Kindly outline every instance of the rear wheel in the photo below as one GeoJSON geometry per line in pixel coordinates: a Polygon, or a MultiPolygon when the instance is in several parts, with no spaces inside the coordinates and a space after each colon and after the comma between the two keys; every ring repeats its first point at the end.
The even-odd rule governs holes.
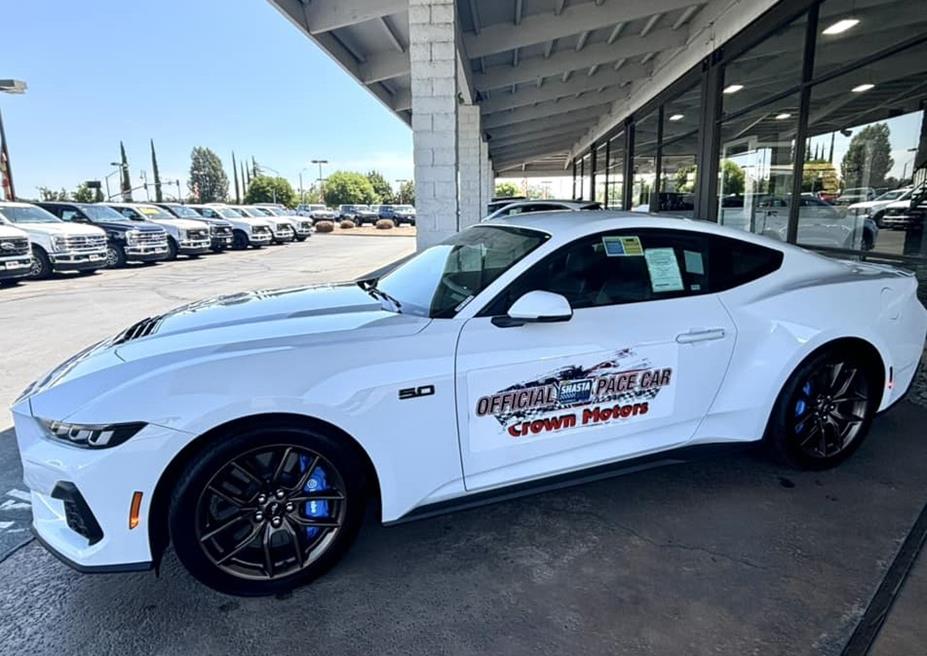
{"type": "Polygon", "coordinates": [[[818,354],[801,364],[786,383],[779,395],[767,428],[765,439],[775,456],[787,464],[804,469],[823,469],[835,466],[851,455],[860,445],[868,432],[878,404],[879,380],[871,363],[846,349],[831,349],[818,354]]]}
{"type": "Polygon", "coordinates": [[[168,255],[166,259],[170,261],[176,260],[178,253],[178,247],[177,243],[173,237],[169,236],[167,242],[168,240],[168,255]]]}
{"type": "Polygon", "coordinates": [[[192,461],[176,488],[170,507],[170,532],[179,558],[192,575],[210,587],[226,593],[249,596],[276,594],[309,582],[329,569],[350,547],[363,517],[365,498],[363,469],[352,448],[341,439],[299,427],[236,430],[214,442],[209,451],[192,461]]]}

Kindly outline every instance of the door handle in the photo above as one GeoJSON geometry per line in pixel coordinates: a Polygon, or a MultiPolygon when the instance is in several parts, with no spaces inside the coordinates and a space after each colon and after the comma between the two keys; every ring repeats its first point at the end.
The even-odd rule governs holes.
{"type": "Polygon", "coordinates": [[[681,343],[692,343],[704,341],[723,339],[726,335],[724,328],[717,328],[715,329],[693,330],[680,334],[676,336],[676,342],[681,343]]]}

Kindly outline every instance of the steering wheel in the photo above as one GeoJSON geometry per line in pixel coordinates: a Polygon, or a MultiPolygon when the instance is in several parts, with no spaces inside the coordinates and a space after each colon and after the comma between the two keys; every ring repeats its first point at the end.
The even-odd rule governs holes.
{"type": "Polygon", "coordinates": [[[447,278],[442,278],[441,284],[448,288],[452,292],[460,297],[460,300],[470,297],[472,293],[468,288],[447,278]]]}

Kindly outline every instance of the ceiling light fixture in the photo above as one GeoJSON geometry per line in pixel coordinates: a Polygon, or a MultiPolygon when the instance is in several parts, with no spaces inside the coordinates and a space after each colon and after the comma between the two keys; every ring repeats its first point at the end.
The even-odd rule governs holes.
{"type": "Polygon", "coordinates": [[[737,92],[743,89],[743,85],[737,84],[731,84],[723,89],[723,94],[732,94],[737,92]]]}
{"type": "Polygon", "coordinates": [[[684,115],[682,114],[677,113],[670,116],[668,120],[671,121],[678,121],[684,118],[684,115]]]}
{"type": "Polygon", "coordinates": [[[843,33],[859,24],[860,20],[851,18],[849,19],[845,19],[839,20],[823,30],[822,34],[827,35],[835,35],[843,33]]]}
{"type": "Polygon", "coordinates": [[[777,120],[783,120],[787,119],[791,117],[791,113],[784,112],[775,116],[776,121],[777,120]]]}
{"type": "Polygon", "coordinates": [[[861,93],[872,89],[875,85],[871,83],[864,83],[850,89],[854,93],[861,93]]]}

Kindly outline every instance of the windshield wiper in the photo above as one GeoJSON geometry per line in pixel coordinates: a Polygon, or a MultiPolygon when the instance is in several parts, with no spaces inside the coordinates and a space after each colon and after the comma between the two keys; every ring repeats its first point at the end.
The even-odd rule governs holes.
{"type": "Polygon", "coordinates": [[[397,313],[401,313],[402,303],[386,292],[377,287],[378,278],[370,278],[372,279],[359,280],[357,283],[361,288],[373,297],[381,300],[385,300],[392,304],[397,313]]]}

